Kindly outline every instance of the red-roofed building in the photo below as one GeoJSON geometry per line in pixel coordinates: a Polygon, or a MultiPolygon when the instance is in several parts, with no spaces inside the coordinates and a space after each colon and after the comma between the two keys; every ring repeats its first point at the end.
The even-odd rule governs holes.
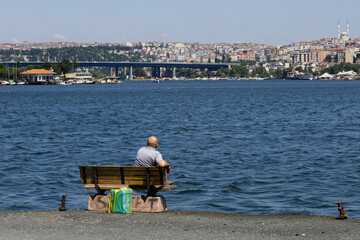
{"type": "Polygon", "coordinates": [[[30,84],[46,84],[54,82],[54,75],[56,75],[56,73],[52,71],[44,70],[46,69],[31,69],[33,70],[28,70],[24,72],[20,73],[20,76],[21,74],[23,80],[30,84]]]}
{"type": "Polygon", "coordinates": [[[215,63],[215,61],[216,57],[214,56],[204,56],[202,57],[201,58],[201,63],[215,63]]]}
{"type": "Polygon", "coordinates": [[[193,62],[198,62],[200,61],[196,58],[189,58],[184,61],[190,63],[193,62]]]}

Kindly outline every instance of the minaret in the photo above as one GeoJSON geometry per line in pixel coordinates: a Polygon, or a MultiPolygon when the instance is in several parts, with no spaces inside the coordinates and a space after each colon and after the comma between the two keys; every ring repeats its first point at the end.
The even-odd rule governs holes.
{"type": "Polygon", "coordinates": [[[338,39],[340,39],[340,24],[338,19],[338,39]]]}
{"type": "Polygon", "coordinates": [[[347,33],[349,36],[349,23],[347,19],[347,33]]]}

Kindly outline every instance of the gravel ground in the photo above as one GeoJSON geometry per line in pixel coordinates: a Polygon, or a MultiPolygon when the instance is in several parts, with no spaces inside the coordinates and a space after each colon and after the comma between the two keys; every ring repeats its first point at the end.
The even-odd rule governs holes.
{"type": "Polygon", "coordinates": [[[253,215],[199,212],[193,212],[171,211],[163,213],[149,213],[113,214],[101,212],[92,212],[84,210],[70,210],[65,212],[53,211],[31,212],[9,211],[0,212],[0,239],[122,239],[360,239],[360,219],[335,220],[335,217],[323,216],[279,215],[253,215]]]}

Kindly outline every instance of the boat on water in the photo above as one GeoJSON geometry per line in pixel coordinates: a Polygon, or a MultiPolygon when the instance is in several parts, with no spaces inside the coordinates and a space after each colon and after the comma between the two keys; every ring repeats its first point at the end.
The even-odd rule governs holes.
{"type": "Polygon", "coordinates": [[[313,80],[312,75],[308,74],[297,74],[289,72],[289,73],[286,74],[285,78],[282,79],[286,80],[313,80]]]}
{"type": "Polygon", "coordinates": [[[71,82],[67,82],[63,81],[58,83],[60,85],[72,85],[72,83],[71,82]]]}
{"type": "Polygon", "coordinates": [[[0,81],[0,85],[17,85],[17,82],[13,80],[2,80],[4,81],[0,81]]]}
{"type": "Polygon", "coordinates": [[[294,76],[296,77],[295,78],[299,80],[313,80],[312,76],[308,74],[298,74],[294,76]]]}
{"type": "Polygon", "coordinates": [[[4,80],[0,82],[0,85],[10,85],[10,82],[5,80],[4,80]]]}

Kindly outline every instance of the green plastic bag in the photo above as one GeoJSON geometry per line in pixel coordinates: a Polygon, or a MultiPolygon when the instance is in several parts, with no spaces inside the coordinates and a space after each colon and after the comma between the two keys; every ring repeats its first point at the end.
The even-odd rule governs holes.
{"type": "Polygon", "coordinates": [[[109,198],[109,213],[123,213],[127,214],[132,212],[132,196],[133,190],[130,188],[122,188],[120,189],[113,189],[110,191],[109,198]]]}

